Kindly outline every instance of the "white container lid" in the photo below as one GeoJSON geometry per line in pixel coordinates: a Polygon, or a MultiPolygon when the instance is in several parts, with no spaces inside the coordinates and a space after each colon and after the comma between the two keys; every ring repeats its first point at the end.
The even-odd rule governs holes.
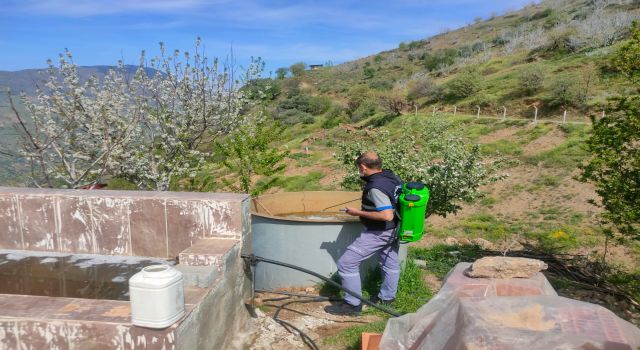
{"type": "Polygon", "coordinates": [[[182,273],[168,265],[151,265],[144,268],[129,279],[129,286],[131,287],[157,289],[164,288],[177,282],[182,280],[182,273]]]}

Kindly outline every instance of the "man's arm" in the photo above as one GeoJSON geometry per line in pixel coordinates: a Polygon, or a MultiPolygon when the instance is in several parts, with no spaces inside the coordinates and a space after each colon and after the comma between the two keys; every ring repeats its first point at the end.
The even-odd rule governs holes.
{"type": "Polygon", "coordinates": [[[394,213],[391,199],[379,189],[373,188],[366,194],[367,198],[373,203],[373,207],[364,208],[368,210],[360,210],[353,208],[347,208],[347,213],[354,216],[357,216],[376,221],[392,221],[394,218],[394,213]]]}
{"type": "Polygon", "coordinates": [[[365,211],[353,208],[346,208],[346,213],[353,216],[357,216],[366,218],[371,220],[380,221],[391,221],[394,217],[394,213],[392,209],[387,209],[379,211],[365,211]]]}

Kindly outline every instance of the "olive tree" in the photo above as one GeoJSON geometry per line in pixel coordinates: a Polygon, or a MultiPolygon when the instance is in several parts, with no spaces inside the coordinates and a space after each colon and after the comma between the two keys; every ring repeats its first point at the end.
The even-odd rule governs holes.
{"type": "Polygon", "coordinates": [[[160,42],[160,56],[150,59],[148,66],[143,51],[138,68],[131,77],[122,62],[108,72],[104,78],[92,77],[83,82],[69,51],[59,57],[58,67],[50,61],[44,86],[38,86],[36,98],[21,95],[29,115],[24,116],[13,108],[23,141],[18,155],[31,161],[33,182],[36,186],[59,187],[76,187],[97,182],[104,176],[115,176],[127,179],[142,189],[167,190],[172,179],[193,174],[203,163],[208,154],[199,147],[205,139],[214,139],[235,129],[245,123],[244,113],[250,108],[251,101],[241,89],[243,82],[255,79],[264,67],[261,60],[255,60],[241,73],[237,72],[232,59],[225,62],[203,56],[198,38],[193,55],[176,50],[169,54],[160,42]]]}
{"type": "Polygon", "coordinates": [[[434,119],[428,119],[411,128],[411,133],[393,139],[388,132],[368,132],[370,138],[351,143],[343,143],[337,156],[348,172],[341,185],[346,189],[355,190],[361,188],[362,183],[353,163],[362,152],[370,150],[376,151],[381,158],[384,168],[391,169],[404,181],[420,181],[426,184],[430,191],[430,199],[427,209],[427,217],[433,214],[444,216],[459,211],[463,202],[470,202],[481,196],[479,189],[481,185],[498,180],[504,176],[496,173],[503,160],[499,158],[492,160],[483,159],[478,145],[471,145],[450,122],[434,119]]]}

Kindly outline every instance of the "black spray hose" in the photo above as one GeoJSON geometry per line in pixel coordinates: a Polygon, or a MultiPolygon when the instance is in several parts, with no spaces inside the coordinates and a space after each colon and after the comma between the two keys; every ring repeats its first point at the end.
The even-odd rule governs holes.
{"type": "Polygon", "coordinates": [[[313,340],[313,339],[292,324],[288,322],[278,318],[279,314],[284,307],[296,303],[306,303],[323,301],[327,299],[324,297],[318,297],[318,298],[303,300],[296,300],[284,303],[279,306],[276,312],[273,316],[273,319],[278,323],[282,325],[288,331],[292,333],[291,329],[297,331],[302,340],[307,346],[313,350],[319,350],[318,346],[313,340]]]}
{"type": "Polygon", "coordinates": [[[328,278],[310,270],[300,267],[286,263],[265,258],[253,255],[254,254],[241,254],[242,258],[248,259],[250,264],[253,266],[257,265],[258,262],[264,262],[289,268],[303,272],[309,274],[318,278],[326,282],[335,287],[340,289],[356,298],[360,300],[364,303],[372,307],[391,315],[395,317],[401,316],[402,315],[394,311],[378,305],[370,301],[365,299],[360,295],[355,292],[348,289],[344,287],[340,284],[328,278]]]}
{"type": "Polygon", "coordinates": [[[267,293],[278,294],[288,296],[284,298],[262,299],[264,301],[277,301],[276,299],[284,300],[290,297],[312,298],[315,299],[319,298],[323,298],[327,301],[338,301],[343,299],[336,297],[323,297],[315,295],[298,293],[294,293],[281,291],[270,290],[256,289],[255,292],[262,293],[267,293]]]}

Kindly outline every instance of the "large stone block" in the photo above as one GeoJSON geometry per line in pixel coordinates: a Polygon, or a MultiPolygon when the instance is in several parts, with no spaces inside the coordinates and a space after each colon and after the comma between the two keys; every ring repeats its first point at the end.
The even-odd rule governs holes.
{"type": "Polygon", "coordinates": [[[91,200],[91,214],[93,228],[96,238],[97,244],[95,254],[118,255],[131,255],[131,246],[130,223],[129,219],[131,200],[130,198],[94,197],[91,200]]]}
{"type": "Polygon", "coordinates": [[[88,199],[80,196],[58,196],[56,199],[56,213],[59,220],[58,227],[60,238],[60,251],[64,252],[85,253],[93,253],[97,251],[98,243],[93,228],[91,217],[91,207],[88,199]]]}
{"type": "Polygon", "coordinates": [[[542,261],[535,259],[507,257],[499,257],[484,257],[475,261],[465,273],[467,276],[477,278],[497,278],[501,279],[514,278],[531,278],[539,272],[547,268],[547,265],[542,261]]]}
{"type": "Polygon", "coordinates": [[[15,195],[0,195],[0,248],[5,249],[22,249],[22,235],[18,215],[17,200],[15,195]]]}
{"type": "Polygon", "coordinates": [[[182,251],[204,237],[204,226],[202,218],[201,201],[191,201],[170,199],[166,201],[167,228],[168,242],[168,257],[176,257],[182,251]]]}
{"type": "Polygon", "coordinates": [[[31,250],[52,251],[57,251],[59,248],[59,236],[56,229],[56,221],[54,209],[55,200],[55,196],[46,196],[40,195],[36,196],[26,195],[18,195],[19,216],[21,223],[23,238],[23,249],[31,250]]]}
{"type": "Polygon", "coordinates": [[[132,251],[133,255],[141,256],[168,257],[167,219],[165,209],[165,199],[143,199],[131,202],[131,211],[130,218],[132,251]]]}

